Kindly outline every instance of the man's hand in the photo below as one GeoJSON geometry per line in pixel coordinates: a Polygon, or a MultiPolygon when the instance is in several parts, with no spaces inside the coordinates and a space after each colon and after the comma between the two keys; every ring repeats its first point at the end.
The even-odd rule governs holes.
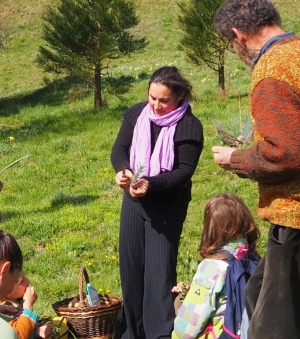
{"type": "Polygon", "coordinates": [[[230,165],[230,161],[231,155],[235,150],[234,148],[218,146],[213,146],[212,149],[213,154],[214,158],[214,161],[221,167],[228,170],[231,168],[230,165]]]}

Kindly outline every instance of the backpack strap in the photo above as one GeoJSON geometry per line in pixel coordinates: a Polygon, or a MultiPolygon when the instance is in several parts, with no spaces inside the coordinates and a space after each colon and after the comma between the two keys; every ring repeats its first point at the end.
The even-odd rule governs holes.
{"type": "Polygon", "coordinates": [[[210,323],[206,328],[204,332],[204,338],[207,339],[209,333],[211,333],[211,334],[213,338],[214,339],[218,339],[215,333],[212,323],[210,323]]]}
{"type": "Polygon", "coordinates": [[[248,256],[249,248],[247,244],[242,244],[239,248],[237,254],[237,259],[239,260],[244,258],[248,258],[248,256]]]}
{"type": "Polygon", "coordinates": [[[228,335],[229,333],[229,336],[235,339],[240,339],[240,336],[236,335],[229,330],[225,325],[224,323],[223,327],[223,331],[225,331],[228,335]]]}
{"type": "Polygon", "coordinates": [[[240,245],[237,251],[236,257],[228,251],[225,251],[228,253],[228,257],[225,259],[223,259],[224,261],[230,265],[232,263],[237,259],[237,260],[246,259],[248,258],[249,251],[249,247],[247,244],[244,244],[240,245]]]}

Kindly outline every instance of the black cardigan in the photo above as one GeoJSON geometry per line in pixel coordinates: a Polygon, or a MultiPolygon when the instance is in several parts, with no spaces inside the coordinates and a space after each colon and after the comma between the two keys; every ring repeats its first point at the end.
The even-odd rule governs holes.
{"type": "MultiPolygon", "coordinates": [[[[177,125],[174,137],[174,163],[172,172],[164,172],[152,177],[146,177],[149,182],[149,186],[148,191],[144,197],[137,199],[142,203],[170,205],[175,205],[191,200],[191,178],[197,166],[203,147],[203,128],[201,122],[192,114],[190,105],[188,107],[187,112],[177,125]]],[[[116,172],[121,171],[122,165],[125,164],[126,168],[130,169],[129,159],[129,155],[133,134],[134,127],[138,118],[146,103],[139,103],[127,109],[123,114],[124,118],[122,124],[111,153],[111,162],[116,172]]],[[[152,123],[151,128],[152,150],[153,149],[161,128],[152,123]]],[[[128,189],[125,192],[129,195],[128,189]]]]}

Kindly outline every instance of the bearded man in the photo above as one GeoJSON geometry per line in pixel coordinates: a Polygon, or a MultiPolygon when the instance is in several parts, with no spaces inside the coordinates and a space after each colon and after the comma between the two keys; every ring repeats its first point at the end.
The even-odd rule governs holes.
{"type": "Polygon", "coordinates": [[[227,39],[230,45],[237,53],[242,61],[253,69],[250,93],[250,112],[253,119],[254,143],[250,148],[239,150],[228,147],[214,146],[212,149],[215,161],[219,166],[236,174],[242,178],[248,178],[258,182],[259,196],[258,213],[260,218],[270,223],[267,249],[266,253],[246,287],[246,307],[250,322],[248,333],[248,339],[300,339],[300,333],[300,155],[300,39],[292,32],[285,32],[281,27],[281,17],[273,4],[267,0],[228,0],[217,11],[215,21],[216,29],[223,38],[227,39]]]}

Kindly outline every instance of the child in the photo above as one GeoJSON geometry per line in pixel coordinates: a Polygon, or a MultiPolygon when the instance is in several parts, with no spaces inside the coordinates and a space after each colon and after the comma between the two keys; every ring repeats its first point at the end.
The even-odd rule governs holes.
{"type": "Polygon", "coordinates": [[[11,305],[17,307],[22,310],[22,314],[18,319],[14,319],[9,322],[13,327],[18,334],[20,339],[30,339],[35,330],[35,337],[40,338],[46,339],[50,337],[52,330],[52,325],[50,324],[39,326],[38,321],[38,316],[33,310],[33,305],[38,298],[35,292],[34,287],[29,287],[30,282],[22,270],[18,283],[17,281],[14,285],[13,291],[9,294],[4,299],[0,301],[0,304],[11,305]]]}
{"type": "MultiPolygon", "coordinates": [[[[0,230],[0,298],[3,298],[7,295],[12,292],[14,284],[18,281],[20,274],[22,270],[23,262],[23,258],[21,250],[18,244],[12,235],[4,231],[0,230]]],[[[19,339],[16,333],[11,326],[7,323],[8,317],[4,314],[0,312],[0,328],[1,338],[10,339],[19,339]]],[[[1,312],[5,311],[4,310],[4,306],[1,307],[1,312]]]]}
{"type": "MultiPolygon", "coordinates": [[[[241,199],[234,195],[229,193],[224,193],[211,198],[206,205],[204,213],[204,221],[202,237],[199,249],[200,254],[204,259],[199,265],[197,271],[192,280],[191,286],[187,286],[188,291],[184,300],[179,308],[175,319],[174,330],[172,334],[172,339],[195,338],[218,338],[222,332],[224,313],[226,306],[226,294],[224,286],[228,264],[225,260],[232,255],[241,257],[242,258],[250,252],[258,256],[255,250],[255,243],[259,236],[259,231],[248,208],[241,199]],[[211,332],[206,330],[208,323],[212,323],[213,327],[214,337],[211,332]]],[[[174,292],[181,293],[185,283],[180,283],[171,290],[174,292]]]]}

